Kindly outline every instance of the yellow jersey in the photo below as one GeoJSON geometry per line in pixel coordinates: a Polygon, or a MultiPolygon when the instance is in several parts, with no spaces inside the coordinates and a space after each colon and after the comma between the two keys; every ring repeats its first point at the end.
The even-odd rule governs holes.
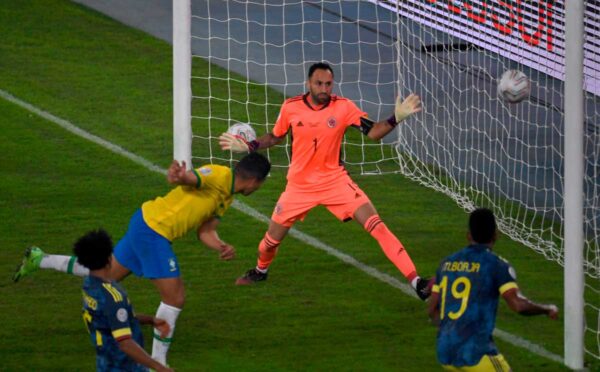
{"type": "Polygon", "coordinates": [[[149,227],[170,241],[178,238],[184,235],[189,231],[198,227],[213,217],[221,218],[233,201],[234,171],[229,167],[217,165],[206,165],[194,170],[194,172],[198,178],[198,184],[194,186],[179,186],[170,191],[167,195],[142,203],[142,213],[144,220],[149,227]]]}

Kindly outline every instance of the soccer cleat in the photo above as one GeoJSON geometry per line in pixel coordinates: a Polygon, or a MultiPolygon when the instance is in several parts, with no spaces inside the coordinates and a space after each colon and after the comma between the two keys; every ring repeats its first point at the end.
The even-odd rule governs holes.
{"type": "Polygon", "coordinates": [[[255,283],[256,282],[263,281],[267,279],[268,273],[262,273],[260,272],[255,268],[248,270],[244,275],[236,280],[236,285],[250,285],[255,283]]]}
{"type": "Polygon", "coordinates": [[[33,246],[26,249],[21,263],[17,268],[13,277],[13,282],[18,282],[21,278],[29,275],[39,269],[41,261],[45,253],[38,247],[33,246]]]}
{"type": "Polygon", "coordinates": [[[419,298],[424,301],[431,295],[431,291],[433,284],[433,279],[419,278],[417,281],[415,290],[419,298]]]}

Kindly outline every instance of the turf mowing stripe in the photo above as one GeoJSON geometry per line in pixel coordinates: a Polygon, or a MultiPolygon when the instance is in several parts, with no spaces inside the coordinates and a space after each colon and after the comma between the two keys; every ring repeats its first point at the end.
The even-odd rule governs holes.
{"type": "MultiPolygon", "coordinates": [[[[74,134],[99,145],[115,153],[127,158],[151,171],[166,175],[166,170],[139,156],[130,152],[125,149],[106,140],[81,129],[70,122],[38,108],[13,96],[0,88],[0,97],[37,115],[61,127],[74,134]]],[[[410,286],[387,274],[383,273],[328,245],[315,238],[292,227],[288,234],[303,242],[327,253],[379,280],[399,289],[404,293],[412,297],[418,298],[410,286]]],[[[496,328],[493,335],[513,345],[527,350],[532,353],[559,363],[563,363],[562,357],[547,350],[540,346],[520,337],[496,328]]],[[[234,200],[233,207],[242,212],[264,223],[268,223],[270,218],[244,203],[234,200]]]]}

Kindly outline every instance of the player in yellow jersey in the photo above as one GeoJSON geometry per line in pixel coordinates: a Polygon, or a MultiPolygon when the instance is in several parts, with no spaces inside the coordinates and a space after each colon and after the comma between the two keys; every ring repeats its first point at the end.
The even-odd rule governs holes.
{"type": "Polygon", "coordinates": [[[223,149],[238,152],[252,151],[271,147],[279,143],[290,133],[292,155],[287,177],[287,184],[275,207],[268,230],[258,247],[259,253],[257,265],[238,280],[237,284],[245,285],[266,279],[268,268],[275,256],[279,246],[289,230],[296,222],[303,219],[311,209],[322,204],[341,221],[356,220],[379,244],[384,253],[407,279],[422,300],[429,296],[429,281],[418,276],[416,268],[404,246],[387,227],[366,194],[352,180],[345,169],[340,157],[342,139],[347,128],[354,127],[370,139],[378,141],[394,129],[396,125],[421,109],[419,97],[411,93],[405,100],[397,99],[394,113],[390,118],[376,122],[368,119],[367,115],[350,100],[333,94],[334,76],[332,68],[327,63],[315,63],[308,69],[307,93],[285,100],[272,132],[250,142],[227,133],[220,136],[220,144],[223,149]]]}
{"type": "MultiPolygon", "coordinates": [[[[178,185],[166,195],[144,203],[132,216],[125,236],[120,240],[115,248],[111,268],[111,279],[119,281],[132,273],[152,280],[160,293],[161,302],[156,313],[157,318],[165,319],[170,324],[170,334],[163,338],[155,329],[152,357],[163,364],[166,364],[166,355],[170,345],[177,318],[184,304],[184,286],[180,274],[178,261],[172,249],[172,241],[195,229],[199,240],[208,247],[220,252],[220,258],[226,260],[233,258],[235,254],[234,247],[219,238],[217,231],[220,219],[233,201],[233,194],[250,195],[262,185],[270,170],[270,163],[263,155],[252,153],[242,158],[233,169],[228,167],[217,165],[206,165],[188,172],[184,163],[173,161],[168,171],[167,179],[172,184],[178,185]]],[[[22,264],[18,267],[13,279],[16,281],[39,268],[49,268],[82,276],[89,275],[89,270],[76,262],[76,257],[56,255],[47,255],[35,246],[26,251],[22,264]]]]}

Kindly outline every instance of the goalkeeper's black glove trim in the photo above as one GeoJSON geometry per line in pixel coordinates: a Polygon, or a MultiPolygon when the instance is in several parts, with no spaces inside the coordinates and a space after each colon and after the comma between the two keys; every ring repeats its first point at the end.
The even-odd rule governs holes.
{"type": "Polygon", "coordinates": [[[253,152],[259,149],[260,143],[256,140],[252,140],[247,142],[249,150],[249,152],[253,152]]]}
{"type": "Polygon", "coordinates": [[[396,118],[395,114],[393,114],[387,119],[387,123],[393,127],[396,127],[398,123],[396,118]]]}

